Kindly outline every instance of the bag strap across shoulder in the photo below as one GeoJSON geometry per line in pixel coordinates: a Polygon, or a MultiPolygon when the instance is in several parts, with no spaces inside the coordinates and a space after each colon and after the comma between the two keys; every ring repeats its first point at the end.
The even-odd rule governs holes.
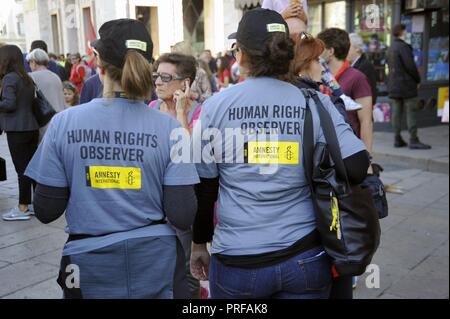
{"type": "Polygon", "coordinates": [[[313,156],[315,147],[314,138],[314,131],[312,113],[310,107],[310,100],[312,99],[315,103],[317,111],[319,115],[321,127],[327,144],[327,148],[334,163],[337,174],[345,184],[348,192],[350,190],[348,178],[345,166],[342,157],[338,140],[333,122],[329,113],[327,112],[316,91],[308,89],[302,89],[302,93],[304,94],[307,104],[306,109],[306,115],[304,133],[304,147],[306,170],[310,176],[308,176],[309,181],[312,182],[313,176],[313,156]]]}
{"type": "Polygon", "coordinates": [[[312,190],[313,180],[313,156],[315,147],[314,136],[314,129],[313,124],[312,113],[310,109],[310,96],[308,91],[302,89],[302,94],[303,92],[306,102],[306,115],[304,125],[303,139],[304,159],[305,172],[308,182],[312,190]]]}

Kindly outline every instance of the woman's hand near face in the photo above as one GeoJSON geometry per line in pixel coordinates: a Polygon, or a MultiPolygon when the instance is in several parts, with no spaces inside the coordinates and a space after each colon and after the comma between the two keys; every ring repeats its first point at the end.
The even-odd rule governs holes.
{"type": "Polygon", "coordinates": [[[188,130],[191,135],[192,131],[189,127],[188,116],[189,111],[192,106],[192,101],[190,97],[190,83],[186,79],[185,84],[186,90],[179,90],[175,91],[173,99],[176,104],[176,113],[177,119],[184,128],[188,130]]]}
{"type": "Polygon", "coordinates": [[[188,111],[191,106],[191,102],[190,95],[191,95],[189,81],[187,80],[186,79],[185,84],[186,89],[184,91],[182,90],[178,90],[174,92],[174,101],[176,104],[176,108],[177,114],[184,114],[188,111]]]}

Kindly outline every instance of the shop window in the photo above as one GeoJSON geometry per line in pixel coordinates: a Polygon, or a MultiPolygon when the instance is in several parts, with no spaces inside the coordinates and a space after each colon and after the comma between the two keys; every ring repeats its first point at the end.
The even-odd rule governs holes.
{"type": "Polygon", "coordinates": [[[84,39],[86,48],[89,48],[91,42],[95,40],[96,38],[96,34],[92,19],[91,8],[87,7],[82,9],[83,21],[84,39]]]}
{"type": "Polygon", "coordinates": [[[335,2],[329,2],[325,3],[325,28],[335,28],[346,29],[346,1],[337,1],[335,2]]]}
{"type": "Polygon", "coordinates": [[[24,16],[25,15],[21,14],[17,16],[17,25],[18,35],[21,36],[25,36],[24,21],[24,16]]]}
{"type": "Polygon", "coordinates": [[[428,49],[427,81],[442,81],[449,80],[449,12],[447,8],[446,10],[435,11],[431,13],[431,22],[430,37],[428,49]]]}
{"type": "Polygon", "coordinates": [[[51,24],[53,40],[53,52],[58,53],[56,54],[61,53],[60,42],[59,24],[59,20],[57,14],[53,14],[52,16],[51,14],[51,24]]]}
{"type": "Polygon", "coordinates": [[[363,39],[365,44],[365,51],[367,56],[374,66],[377,73],[377,80],[378,84],[386,83],[388,70],[386,61],[387,50],[391,43],[391,35],[393,15],[393,0],[379,0],[375,1],[371,0],[360,0],[355,2],[355,18],[354,22],[355,28],[355,32],[359,34],[363,39]]]}
{"type": "Polygon", "coordinates": [[[158,7],[136,6],[136,19],[142,22],[146,27],[152,38],[154,47],[153,50],[153,55],[158,57],[160,53],[159,44],[159,38],[158,7]]]}
{"type": "Polygon", "coordinates": [[[309,4],[308,7],[308,32],[313,35],[315,36],[321,32],[322,30],[322,9],[323,5],[321,4],[309,4]]]}
{"type": "Polygon", "coordinates": [[[346,1],[326,1],[320,0],[318,1],[308,1],[308,32],[315,36],[319,33],[326,28],[336,27],[337,28],[346,29],[346,1]]]}

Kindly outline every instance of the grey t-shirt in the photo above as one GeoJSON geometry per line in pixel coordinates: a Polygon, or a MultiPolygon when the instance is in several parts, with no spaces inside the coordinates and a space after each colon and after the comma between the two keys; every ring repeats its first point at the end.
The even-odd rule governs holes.
{"type": "Polygon", "coordinates": [[[65,104],[63,92],[63,87],[62,83],[60,79],[57,75],[52,72],[48,70],[38,71],[30,73],[29,74],[49,102],[57,112],[62,112],[65,108],[65,104]]]}
{"type": "MultiPolygon", "coordinates": [[[[203,154],[211,154],[210,158],[203,156],[197,167],[198,175],[203,178],[214,178],[220,176],[220,185],[218,205],[218,223],[215,230],[211,252],[234,256],[260,254],[285,249],[313,231],[316,226],[312,200],[303,165],[303,131],[306,101],[300,90],[291,84],[270,78],[250,78],[244,82],[225,90],[207,100],[204,104],[200,118],[195,127],[193,135],[194,144],[201,140],[203,154]],[[239,143],[237,138],[228,139],[230,129],[237,129],[243,142],[239,143]],[[218,137],[222,137],[220,143],[218,137]]],[[[334,121],[343,159],[364,150],[365,146],[354,134],[327,96],[320,94],[320,98],[334,121]]],[[[325,142],[314,101],[310,101],[314,124],[314,140],[325,142]]]]}

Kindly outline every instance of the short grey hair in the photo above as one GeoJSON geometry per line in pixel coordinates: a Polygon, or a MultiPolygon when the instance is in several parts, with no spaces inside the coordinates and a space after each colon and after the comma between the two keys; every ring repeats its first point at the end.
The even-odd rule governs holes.
{"type": "Polygon", "coordinates": [[[40,49],[34,49],[28,56],[28,61],[33,61],[37,64],[43,66],[48,66],[49,61],[49,57],[47,53],[44,50],[40,49]]]}
{"type": "Polygon", "coordinates": [[[364,42],[362,38],[359,34],[355,33],[350,33],[352,34],[349,34],[350,41],[352,46],[358,49],[362,52],[364,51],[364,42]]]}

